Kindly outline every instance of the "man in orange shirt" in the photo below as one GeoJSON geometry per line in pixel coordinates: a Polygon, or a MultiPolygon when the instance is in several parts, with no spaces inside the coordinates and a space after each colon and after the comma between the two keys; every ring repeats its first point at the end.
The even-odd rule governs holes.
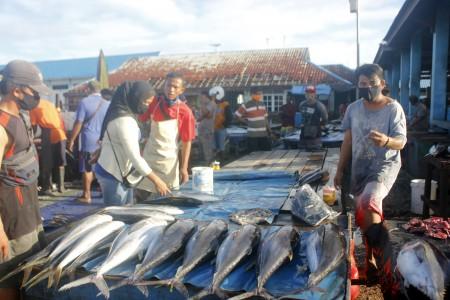
{"type": "Polygon", "coordinates": [[[216,158],[223,161],[225,148],[225,143],[227,135],[226,128],[230,126],[232,119],[232,113],[229,102],[224,99],[224,91],[222,87],[217,86],[210,89],[209,94],[211,98],[216,104],[216,109],[214,119],[214,146],[216,154],[216,158]]]}
{"type": "Polygon", "coordinates": [[[64,182],[64,173],[66,162],[66,157],[65,152],[67,139],[62,119],[54,104],[46,100],[42,99],[37,107],[30,111],[30,117],[31,123],[34,127],[38,125],[41,129],[41,150],[39,155],[41,170],[39,178],[41,188],[40,193],[42,195],[52,195],[51,191],[52,181],[51,177],[52,169],[58,167],[58,191],[62,193],[65,191],[64,182]]]}

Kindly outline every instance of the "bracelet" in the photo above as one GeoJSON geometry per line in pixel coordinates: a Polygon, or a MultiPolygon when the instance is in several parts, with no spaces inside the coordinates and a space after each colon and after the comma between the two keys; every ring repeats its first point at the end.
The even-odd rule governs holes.
{"type": "Polygon", "coordinates": [[[383,147],[387,147],[388,144],[390,140],[390,138],[388,137],[386,142],[383,146],[383,147]]]}

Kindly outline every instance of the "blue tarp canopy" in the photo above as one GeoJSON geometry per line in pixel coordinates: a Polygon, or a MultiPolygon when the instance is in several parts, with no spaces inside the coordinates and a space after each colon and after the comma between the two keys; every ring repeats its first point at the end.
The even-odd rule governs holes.
{"type": "MultiPolygon", "coordinates": [[[[325,84],[319,84],[315,86],[316,88],[316,94],[319,95],[330,95],[331,93],[331,88],[329,85],[325,84]]],[[[293,86],[291,90],[291,92],[292,94],[303,95],[305,94],[305,89],[307,85],[299,85],[297,86],[293,86]]]]}

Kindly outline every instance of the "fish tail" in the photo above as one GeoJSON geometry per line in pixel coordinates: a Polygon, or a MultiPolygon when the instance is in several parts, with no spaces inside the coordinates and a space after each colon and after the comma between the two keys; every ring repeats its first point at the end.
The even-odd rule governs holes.
{"type": "Polygon", "coordinates": [[[109,299],[110,294],[109,292],[109,288],[106,282],[103,277],[104,276],[98,275],[100,276],[94,275],[91,275],[84,277],[77,280],[69,283],[63,286],[59,289],[59,291],[63,291],[76,287],[90,283],[92,283],[96,285],[102,295],[107,299],[109,299]]]}
{"type": "Polygon", "coordinates": [[[25,284],[24,282],[21,288],[27,287],[25,288],[29,289],[37,284],[46,278],[52,275],[52,269],[49,267],[48,267],[44,269],[43,270],[28,281],[25,284]]]}
{"type": "Polygon", "coordinates": [[[205,289],[204,289],[194,296],[187,299],[192,300],[198,300],[203,298],[209,295],[210,295],[214,294],[212,290],[209,288],[205,289]]]}
{"type": "Polygon", "coordinates": [[[257,295],[264,298],[264,299],[271,300],[276,298],[268,292],[265,288],[260,289],[257,293],[257,295]]]}
{"type": "Polygon", "coordinates": [[[258,294],[256,290],[253,290],[253,291],[240,294],[234,297],[228,299],[231,300],[237,300],[248,299],[252,297],[258,296],[258,294]]]}
{"type": "Polygon", "coordinates": [[[189,293],[186,287],[181,281],[177,280],[172,280],[171,285],[171,289],[172,291],[172,287],[176,287],[174,288],[179,292],[186,298],[187,298],[189,297],[189,293]]]}
{"type": "Polygon", "coordinates": [[[109,290],[110,291],[114,290],[127,285],[133,283],[133,280],[129,278],[125,278],[127,279],[124,279],[120,281],[116,284],[110,287],[109,290]]]}

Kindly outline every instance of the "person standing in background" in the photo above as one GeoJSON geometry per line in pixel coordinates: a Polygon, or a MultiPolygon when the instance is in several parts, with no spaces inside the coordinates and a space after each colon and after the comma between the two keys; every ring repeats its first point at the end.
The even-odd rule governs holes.
{"type": "Polygon", "coordinates": [[[271,144],[270,131],[267,111],[263,101],[263,93],[261,89],[257,87],[251,88],[251,100],[241,105],[235,113],[236,117],[240,122],[247,123],[248,137],[248,142],[250,151],[270,151],[272,147],[271,144]]]}
{"type": "Polygon", "coordinates": [[[282,126],[281,129],[281,136],[283,137],[292,132],[293,132],[295,124],[295,116],[297,109],[292,98],[288,98],[288,99],[287,103],[280,107],[280,111],[279,114],[281,121],[282,126]]]}
{"type": "Polygon", "coordinates": [[[79,202],[87,204],[91,204],[91,185],[94,179],[94,175],[92,171],[92,165],[88,162],[91,160],[91,156],[99,147],[98,143],[103,121],[109,106],[110,102],[101,97],[100,90],[100,85],[98,81],[92,81],[88,83],[89,95],[83,99],[82,99],[77,109],[76,119],[68,145],[69,151],[73,152],[74,143],[81,131],[80,171],[83,178],[83,190],[82,195],[78,199],[79,202]]]}
{"type": "Polygon", "coordinates": [[[40,176],[39,180],[41,189],[39,192],[40,195],[45,195],[54,196],[51,191],[52,183],[52,176],[51,176],[53,168],[57,168],[58,172],[58,191],[61,193],[65,191],[64,181],[66,161],[66,154],[65,152],[67,139],[62,119],[56,107],[49,100],[41,99],[37,107],[30,111],[30,117],[31,123],[34,127],[39,126],[41,129],[41,149],[39,154],[40,166],[40,176]]]}
{"type": "Polygon", "coordinates": [[[214,119],[216,108],[216,102],[209,98],[208,92],[205,91],[200,94],[200,115],[198,119],[198,135],[199,141],[201,145],[203,155],[203,159],[206,165],[208,165],[212,162],[214,154],[213,155],[214,137],[214,119]]]}
{"type": "MultiPolygon", "coordinates": [[[[185,82],[182,74],[175,72],[167,74],[164,86],[164,95],[157,98],[151,102],[147,111],[138,118],[143,122],[151,121],[150,135],[148,139],[143,152],[143,156],[155,174],[171,189],[177,190],[181,184],[186,183],[189,179],[188,168],[192,142],[195,138],[195,119],[191,110],[186,103],[182,102],[178,97],[183,94],[185,87],[185,82]],[[179,149],[181,143],[181,155],[179,155],[179,149]]],[[[157,197],[161,194],[157,187],[149,178],[144,178],[137,188],[151,193],[150,197],[157,197]]],[[[148,198],[148,192],[146,196],[139,192],[142,195],[138,198],[148,198]]]]}
{"type": "Polygon", "coordinates": [[[322,132],[322,128],[328,121],[328,114],[325,106],[321,102],[317,100],[316,90],[315,86],[306,86],[305,92],[306,100],[300,103],[299,110],[302,115],[302,121],[300,137],[299,144],[299,148],[315,150],[322,148],[321,136],[322,132]]]}
{"type": "Polygon", "coordinates": [[[427,107],[422,103],[419,100],[417,96],[413,95],[412,94],[409,98],[410,104],[411,104],[413,109],[411,110],[413,111],[412,116],[408,123],[408,126],[410,130],[421,131],[426,131],[428,128],[428,118],[427,120],[428,112],[427,107]]]}
{"type": "Polygon", "coordinates": [[[230,126],[233,118],[231,108],[229,102],[224,99],[225,94],[223,88],[219,86],[215,86],[209,90],[209,95],[212,101],[216,102],[216,110],[214,118],[214,142],[215,156],[219,161],[224,159],[225,155],[225,142],[227,137],[227,133],[226,129],[230,126]]]}

